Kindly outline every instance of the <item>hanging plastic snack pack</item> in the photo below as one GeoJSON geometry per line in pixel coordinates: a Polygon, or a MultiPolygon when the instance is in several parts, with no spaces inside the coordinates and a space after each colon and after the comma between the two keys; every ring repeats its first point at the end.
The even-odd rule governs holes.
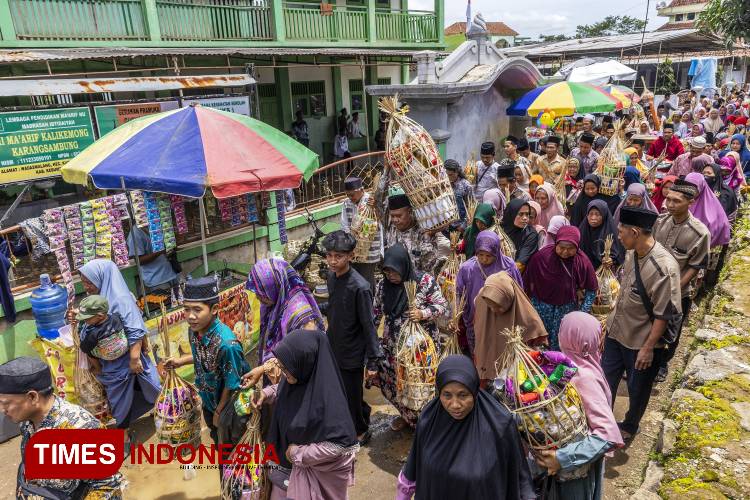
{"type": "MultiPolygon", "coordinates": [[[[260,500],[263,496],[264,489],[267,485],[264,468],[262,463],[265,451],[265,446],[261,432],[260,413],[251,406],[247,414],[250,415],[245,432],[232,453],[229,457],[228,464],[222,465],[221,484],[221,500],[260,500]],[[244,456],[240,461],[238,449],[245,449],[244,456]]],[[[261,390],[259,386],[252,390],[261,390]]]]}

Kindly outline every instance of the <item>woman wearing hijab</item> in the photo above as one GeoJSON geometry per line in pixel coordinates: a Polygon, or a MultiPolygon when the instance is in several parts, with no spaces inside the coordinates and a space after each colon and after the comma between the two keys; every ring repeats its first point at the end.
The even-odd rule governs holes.
{"type": "Polygon", "coordinates": [[[619,239],[617,226],[605,203],[601,200],[593,200],[589,203],[587,217],[579,226],[579,230],[581,234],[581,243],[580,247],[589,259],[594,269],[598,269],[602,262],[602,255],[604,250],[604,246],[607,236],[611,236],[613,240],[610,256],[615,265],[618,266],[624,262],[625,252],[619,239]]]}
{"type": "Polygon", "coordinates": [[[273,352],[284,375],[278,384],[266,387],[261,392],[255,406],[276,403],[266,441],[274,445],[280,464],[269,473],[272,485],[271,500],[290,498],[297,500],[344,500],[348,498],[347,488],[353,484],[355,455],[359,447],[341,376],[326,334],[321,331],[298,331],[290,333],[275,346],[273,352]]]}
{"type": "Polygon", "coordinates": [[[714,108],[709,111],[708,117],[703,120],[702,124],[705,132],[713,133],[715,135],[719,133],[725,125],[720,116],[720,111],[714,108]]]}
{"type": "Polygon", "coordinates": [[[484,194],[482,199],[482,203],[491,205],[493,207],[495,216],[497,217],[501,217],[506,204],[505,198],[503,192],[498,188],[494,188],[492,189],[488,189],[484,194]]]}
{"type": "Polygon", "coordinates": [[[543,176],[539,174],[535,174],[530,177],[529,186],[529,193],[532,198],[534,198],[536,190],[545,183],[543,176]]]}
{"type": "Polygon", "coordinates": [[[474,316],[475,298],[489,276],[505,270],[519,285],[523,285],[521,275],[512,258],[502,254],[500,237],[493,231],[486,230],[479,234],[476,241],[476,255],[460,265],[456,280],[456,291],[457,297],[464,297],[464,307],[461,320],[466,330],[467,342],[470,352],[474,352],[474,329],[473,322],[474,316]]]}
{"type": "Polygon", "coordinates": [[[738,200],[734,190],[730,189],[728,185],[724,181],[721,174],[721,166],[718,164],[711,164],[704,167],[702,172],[709,188],[713,191],[731,223],[733,223],[736,217],[738,206],[738,200]]]}
{"type": "Polygon", "coordinates": [[[120,357],[112,361],[101,360],[101,372],[95,376],[104,386],[113,416],[117,423],[117,428],[127,428],[137,419],[152,409],[161,388],[156,367],[148,355],[147,330],[140,310],[116,264],[109,259],[95,259],[80,268],[81,281],[87,294],[104,296],[109,304],[109,314],[119,313],[130,349],[120,357]],[[131,368],[131,359],[139,359],[140,368],[131,368]]]}
{"type": "Polygon", "coordinates": [[[616,195],[612,196],[603,195],[599,191],[601,184],[600,178],[595,174],[589,174],[584,179],[583,184],[583,188],[571,210],[570,219],[571,225],[577,227],[586,217],[588,205],[593,199],[601,199],[606,203],[611,213],[614,213],[621,201],[620,197],[616,195]]]}
{"type": "Polygon", "coordinates": [[[727,185],[737,194],[739,187],[746,185],[746,180],[740,165],[741,163],[739,153],[732,151],[726,151],[722,156],[719,161],[721,168],[722,176],[727,185]]]}
{"type": "Polygon", "coordinates": [[[565,226],[558,231],[555,245],[544,247],[532,257],[523,275],[526,292],[543,321],[549,337],[549,342],[551,350],[558,350],[558,328],[564,315],[575,310],[590,312],[598,287],[598,282],[592,264],[580,248],[580,232],[576,226],[565,226]],[[583,292],[583,299],[579,305],[579,291],[583,292]]]}
{"type": "Polygon", "coordinates": [[[570,224],[567,218],[561,215],[553,216],[550,222],[548,227],[546,236],[544,241],[542,247],[550,245],[554,245],[557,234],[560,228],[570,225],[570,224]]]}
{"type": "Polygon", "coordinates": [[[564,215],[565,211],[564,208],[557,198],[554,186],[548,183],[543,183],[536,191],[535,196],[535,200],[541,207],[541,211],[538,215],[536,222],[546,230],[552,217],[559,215],[564,215]]]}
{"type": "Polygon", "coordinates": [[[529,221],[529,225],[533,227],[537,232],[539,236],[539,244],[541,248],[543,242],[546,238],[546,228],[538,224],[538,219],[539,215],[542,211],[541,205],[535,201],[531,200],[527,202],[530,208],[529,221]]]}
{"type": "Polygon", "coordinates": [[[529,192],[529,184],[531,176],[531,171],[524,161],[516,164],[514,173],[517,185],[519,189],[525,192],[529,192]]]}
{"type": "Polygon", "coordinates": [[[408,320],[419,321],[424,329],[432,338],[436,346],[440,345],[436,320],[445,316],[448,310],[448,304],[434,278],[428,274],[415,271],[405,246],[398,244],[385,249],[383,266],[384,279],[378,283],[373,305],[376,329],[384,318],[383,333],[380,340],[384,355],[378,368],[378,377],[374,384],[379,386],[384,397],[401,413],[391,424],[392,431],[401,431],[407,424],[413,428],[420,412],[408,409],[401,404],[397,395],[396,382],[396,362],[397,346],[402,327],[408,320]],[[410,310],[404,284],[408,281],[416,282],[415,308],[410,310]]]}
{"type": "Polygon", "coordinates": [[[740,158],[740,165],[744,175],[750,175],[750,150],[748,150],[746,138],[743,134],[736,134],[731,137],[730,146],[730,150],[736,152],[740,158]]]}
{"type": "Polygon", "coordinates": [[[315,299],[301,277],[286,261],[276,258],[262,260],[256,263],[249,274],[246,288],[255,293],[261,303],[260,317],[261,321],[259,348],[260,364],[265,363],[272,355],[273,348],[289,332],[302,329],[309,330],[324,329],[323,319],[315,299]]]}
{"type": "MultiPolygon", "coordinates": [[[[642,162],[638,150],[634,147],[629,147],[624,150],[624,154],[628,155],[628,165],[631,167],[635,167],[638,173],[638,179],[634,182],[640,182],[640,178],[645,177],[648,173],[648,169],[642,162]]],[[[628,182],[628,171],[626,167],[625,178],[627,184],[628,182]]],[[[633,183],[632,177],[630,183],[633,183]]],[[[632,172],[630,175],[633,176],[632,172]]]]}
{"type": "Polygon", "coordinates": [[[477,236],[480,232],[493,227],[495,222],[494,220],[495,212],[494,208],[489,203],[482,203],[477,206],[471,225],[464,231],[463,240],[463,252],[466,258],[470,258],[474,255],[475,249],[475,241],[477,236]]]}
{"type": "Polygon", "coordinates": [[[658,213],[661,213],[665,211],[664,202],[670,186],[679,178],[673,175],[667,175],[661,179],[657,179],[655,183],[655,188],[653,193],[651,199],[658,213]]]}
{"type": "Polygon", "coordinates": [[[641,174],[639,170],[634,166],[628,165],[625,170],[623,178],[624,178],[624,188],[626,189],[633,184],[641,183],[641,174]]]}
{"type": "Polygon", "coordinates": [[[499,272],[488,277],[475,299],[474,328],[476,339],[476,348],[474,352],[474,361],[482,381],[494,379],[496,375],[495,364],[505,350],[506,344],[505,336],[501,332],[506,328],[511,329],[516,326],[523,327],[522,337],[527,345],[537,345],[546,341],[547,333],[541,319],[520,285],[506,272],[499,272]]]}
{"type": "Polygon", "coordinates": [[[625,206],[635,208],[643,208],[658,213],[656,207],[648,196],[648,192],[644,184],[639,183],[635,183],[628,186],[626,190],[624,198],[615,211],[613,219],[615,227],[619,226],[621,208],[625,206]]]}
{"type": "Polygon", "coordinates": [[[504,212],[502,222],[502,229],[511,240],[513,242],[516,252],[514,259],[521,273],[531,257],[538,249],[539,236],[536,230],[528,224],[530,212],[530,207],[528,203],[521,199],[515,199],[510,202],[504,212]]]}
{"type": "Polygon", "coordinates": [[[609,387],[600,364],[601,354],[599,347],[601,332],[601,323],[591,315],[580,312],[570,312],[561,321],[559,342],[561,350],[578,368],[571,382],[580,395],[589,429],[588,435],[559,449],[537,452],[537,465],[547,469],[548,477],[543,498],[552,499],[597,500],[603,498],[603,487],[604,457],[612,455],[611,451],[624,445],[620,431],[612,411],[612,399],[609,387]]]}
{"type": "Polygon", "coordinates": [[[483,500],[527,500],[536,498],[530,479],[530,475],[514,419],[510,412],[488,393],[480,388],[480,379],[469,357],[453,354],[444,359],[438,367],[436,377],[436,397],[424,407],[415,434],[410,453],[398,479],[396,500],[439,500],[460,499],[483,500]]]}

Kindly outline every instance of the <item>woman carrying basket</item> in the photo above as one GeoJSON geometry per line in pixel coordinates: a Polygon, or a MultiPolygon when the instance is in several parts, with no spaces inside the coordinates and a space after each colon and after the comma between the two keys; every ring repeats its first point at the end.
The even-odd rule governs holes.
{"type": "Polygon", "coordinates": [[[438,367],[436,376],[437,396],[423,408],[407,461],[398,478],[396,500],[408,500],[413,497],[436,500],[447,499],[498,500],[535,499],[529,471],[514,419],[506,408],[480,387],[479,376],[470,358],[460,355],[452,355],[443,360],[438,367]]]}
{"type": "Polygon", "coordinates": [[[397,244],[385,250],[383,265],[384,278],[378,284],[374,301],[375,325],[380,325],[381,319],[385,319],[381,344],[384,356],[378,369],[378,375],[374,382],[380,389],[386,399],[399,411],[400,415],[391,424],[391,430],[400,431],[407,425],[414,427],[420,412],[406,408],[399,401],[396,385],[397,347],[401,329],[407,320],[420,321],[423,327],[437,345],[440,345],[436,319],[447,314],[448,304],[442,294],[436,281],[431,275],[415,271],[405,247],[397,244]],[[406,281],[416,281],[416,308],[410,310],[404,285],[406,281]]]}
{"type": "Polygon", "coordinates": [[[589,428],[589,434],[558,449],[537,452],[536,463],[546,469],[548,474],[542,498],[551,499],[594,500],[602,499],[603,487],[604,456],[614,448],[623,446],[623,440],[611,408],[611,393],[600,364],[601,358],[599,347],[601,331],[601,323],[591,315],[581,312],[571,312],[564,317],[560,326],[559,343],[562,351],[579,368],[571,382],[580,394],[589,428]]]}

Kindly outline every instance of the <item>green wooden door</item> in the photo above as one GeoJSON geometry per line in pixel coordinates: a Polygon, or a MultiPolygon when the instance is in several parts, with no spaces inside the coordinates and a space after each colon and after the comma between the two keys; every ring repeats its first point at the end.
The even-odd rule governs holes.
{"type": "Polygon", "coordinates": [[[283,131],[283,127],[280,115],[280,108],[275,84],[259,84],[257,88],[258,90],[260,119],[264,122],[283,131]]]}

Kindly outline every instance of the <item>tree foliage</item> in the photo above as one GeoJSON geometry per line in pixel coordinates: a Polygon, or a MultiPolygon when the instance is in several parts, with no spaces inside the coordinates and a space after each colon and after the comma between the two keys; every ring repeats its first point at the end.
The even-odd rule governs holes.
{"type": "Polygon", "coordinates": [[[605,36],[621,34],[627,34],[641,32],[645,27],[647,23],[643,20],[629,16],[607,16],[602,21],[589,25],[577,25],[575,38],[583,38],[605,36]]]}
{"type": "Polygon", "coordinates": [[[572,37],[567,36],[563,34],[551,35],[543,35],[543,34],[539,36],[540,43],[541,42],[558,42],[568,40],[572,37]]]}
{"type": "Polygon", "coordinates": [[[679,86],[677,83],[672,61],[670,59],[666,59],[660,63],[657,70],[658,74],[656,85],[655,94],[661,94],[672,93],[679,90],[679,86]]]}
{"type": "Polygon", "coordinates": [[[728,46],[732,46],[738,39],[743,38],[750,41],[750,1],[746,0],[710,0],[705,10],[698,15],[697,25],[700,29],[720,35],[728,46]]]}

